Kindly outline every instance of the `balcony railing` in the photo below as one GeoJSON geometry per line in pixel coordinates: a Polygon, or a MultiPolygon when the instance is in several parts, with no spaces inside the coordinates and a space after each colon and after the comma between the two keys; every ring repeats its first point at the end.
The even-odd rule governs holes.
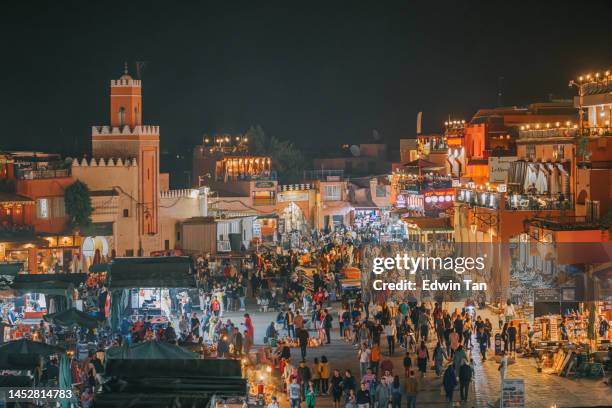
{"type": "Polygon", "coordinates": [[[225,181],[229,182],[234,181],[274,181],[278,179],[276,171],[271,171],[249,175],[244,174],[235,176],[233,175],[229,175],[225,178],[224,175],[219,175],[216,177],[216,181],[225,181]]]}
{"type": "Polygon", "coordinates": [[[344,170],[326,170],[320,169],[322,170],[305,170],[303,173],[303,179],[308,181],[317,180],[324,180],[322,181],[328,180],[329,177],[342,179],[344,176],[344,170]]]}
{"type": "Polygon", "coordinates": [[[552,210],[568,210],[573,209],[573,201],[571,195],[559,195],[555,196],[531,194],[507,194],[505,201],[505,209],[510,210],[529,211],[552,210]]]}
{"type": "Polygon", "coordinates": [[[521,129],[519,132],[519,139],[537,139],[560,138],[575,138],[581,135],[586,136],[612,136],[612,127],[586,127],[581,130],[577,127],[565,127],[547,128],[543,127],[539,128],[521,129]]]}
{"type": "Polygon", "coordinates": [[[22,180],[38,179],[61,178],[66,177],[70,177],[71,173],[71,169],[48,169],[44,170],[22,169],[17,169],[16,174],[16,178],[22,180]]]}

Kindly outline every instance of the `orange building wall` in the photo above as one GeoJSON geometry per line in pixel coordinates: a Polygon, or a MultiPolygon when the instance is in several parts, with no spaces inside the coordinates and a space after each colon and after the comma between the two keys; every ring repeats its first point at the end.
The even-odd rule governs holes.
{"type": "Polygon", "coordinates": [[[111,118],[111,126],[115,127],[120,126],[119,112],[121,107],[125,108],[125,117],[124,124],[133,127],[141,124],[142,120],[141,93],[141,88],[138,86],[121,86],[117,87],[113,86],[111,88],[110,106],[111,118]]]}
{"type": "MultiPolygon", "coordinates": [[[[62,178],[35,179],[31,180],[18,180],[16,184],[16,193],[32,198],[34,200],[41,198],[58,198],[63,199],[65,188],[74,182],[73,178],[68,177],[62,178]]],[[[54,217],[53,205],[50,199],[49,206],[49,218],[40,220],[37,216],[37,205],[29,205],[24,207],[25,212],[24,216],[26,223],[33,226],[37,232],[60,233],[65,230],[68,217],[54,217]]]]}

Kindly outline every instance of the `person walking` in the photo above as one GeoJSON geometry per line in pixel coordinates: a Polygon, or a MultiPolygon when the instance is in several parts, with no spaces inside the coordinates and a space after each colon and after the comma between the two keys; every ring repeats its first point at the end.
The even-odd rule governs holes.
{"type": "Polygon", "coordinates": [[[434,350],[433,355],[434,365],[437,378],[442,375],[444,361],[448,359],[448,356],[444,348],[439,341],[438,341],[434,350]]]}
{"type": "Polygon", "coordinates": [[[405,379],[404,390],[406,395],[407,401],[407,408],[416,408],[416,403],[419,386],[418,381],[415,375],[414,371],[410,371],[409,376],[405,379]]]}
{"type": "Polygon", "coordinates": [[[392,408],[401,408],[402,391],[401,389],[399,376],[395,374],[393,381],[391,385],[391,398],[392,408]]]}
{"type": "Polygon", "coordinates": [[[358,354],[360,366],[360,377],[363,377],[365,375],[366,371],[370,366],[370,361],[371,351],[370,347],[369,349],[366,342],[363,342],[358,354]]]}
{"type": "Polygon", "coordinates": [[[390,319],[389,323],[384,327],[384,331],[387,339],[388,349],[389,356],[390,356],[394,355],[395,347],[395,341],[397,333],[395,324],[393,319],[390,319]]]}
{"type": "Polygon", "coordinates": [[[443,385],[446,396],[446,399],[449,404],[449,407],[452,407],[453,401],[453,397],[454,389],[457,384],[457,381],[454,366],[453,364],[449,364],[447,368],[444,373],[443,380],[443,385]]]}
{"type": "Polygon", "coordinates": [[[332,377],[330,382],[332,398],[334,408],[340,408],[340,402],[342,397],[343,391],[343,379],[338,369],[334,369],[332,377]]]}
{"type": "Polygon", "coordinates": [[[328,311],[327,309],[324,309],[323,327],[325,332],[326,341],[326,345],[331,343],[331,333],[333,317],[328,311]]]}
{"type": "Polygon", "coordinates": [[[391,402],[391,393],[390,384],[382,379],[376,384],[376,385],[374,398],[376,402],[375,406],[383,408],[388,408],[388,406],[391,402]]]}
{"type": "Polygon", "coordinates": [[[321,394],[326,395],[328,394],[329,390],[330,367],[327,357],[324,354],[321,358],[320,369],[320,376],[321,386],[320,390],[321,394]]]}
{"type": "Polygon", "coordinates": [[[297,382],[297,378],[293,378],[290,383],[288,392],[289,390],[290,407],[293,408],[299,408],[301,403],[300,389],[300,385],[297,382]]]}
{"type": "Polygon", "coordinates": [[[311,369],[311,373],[314,391],[317,393],[322,393],[321,388],[321,364],[319,361],[319,359],[315,357],[314,360],[313,365],[311,369]]]}
{"type": "Polygon", "coordinates": [[[462,402],[467,402],[470,383],[472,379],[472,368],[468,364],[467,360],[464,359],[460,368],[459,374],[460,396],[462,402]]]}
{"type": "Polygon", "coordinates": [[[301,328],[297,330],[297,335],[300,349],[301,353],[302,359],[306,358],[309,336],[308,331],[302,328],[301,328]]]}
{"type": "Polygon", "coordinates": [[[345,399],[348,400],[351,390],[354,394],[356,390],[356,383],[355,379],[350,370],[346,370],[345,375],[343,379],[342,386],[343,392],[345,396],[345,399]]]}
{"type": "Polygon", "coordinates": [[[356,397],[357,408],[370,408],[370,393],[367,387],[367,383],[361,383],[360,388],[357,392],[356,397]]]}
{"type": "Polygon", "coordinates": [[[422,378],[426,375],[425,374],[427,367],[427,362],[429,359],[429,353],[425,343],[426,342],[422,340],[420,345],[417,351],[417,365],[420,373],[420,377],[422,378]]]}
{"type": "Polygon", "coordinates": [[[406,350],[406,353],[403,359],[403,364],[405,376],[406,378],[410,376],[411,369],[412,365],[412,359],[408,350],[406,350]]]}
{"type": "Polygon", "coordinates": [[[316,393],[312,382],[308,382],[305,398],[306,408],[315,408],[316,402],[316,393]]]}
{"type": "Polygon", "coordinates": [[[380,346],[378,343],[374,343],[371,348],[370,361],[370,367],[375,375],[378,375],[381,355],[380,350],[380,346]]]}

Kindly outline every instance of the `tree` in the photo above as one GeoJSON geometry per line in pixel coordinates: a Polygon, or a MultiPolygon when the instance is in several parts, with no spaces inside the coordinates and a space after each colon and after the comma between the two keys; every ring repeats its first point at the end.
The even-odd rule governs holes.
{"type": "Polygon", "coordinates": [[[74,229],[89,226],[91,223],[91,216],[93,212],[93,208],[89,189],[87,185],[79,180],[78,180],[68,186],[64,192],[65,211],[69,217],[69,226],[74,229]]]}
{"type": "Polygon", "coordinates": [[[247,133],[249,141],[251,153],[256,155],[271,156],[273,169],[278,172],[279,182],[288,184],[292,183],[296,183],[302,180],[304,160],[302,153],[296,148],[294,144],[288,141],[282,141],[273,136],[266,136],[261,126],[257,125],[250,128],[247,133]]]}

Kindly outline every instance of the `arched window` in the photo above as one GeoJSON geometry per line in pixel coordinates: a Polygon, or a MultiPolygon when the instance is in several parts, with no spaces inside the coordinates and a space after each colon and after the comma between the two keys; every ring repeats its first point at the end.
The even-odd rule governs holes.
{"type": "Polygon", "coordinates": [[[119,126],[124,126],[125,124],[125,108],[120,106],[118,114],[119,118],[119,126]]]}

